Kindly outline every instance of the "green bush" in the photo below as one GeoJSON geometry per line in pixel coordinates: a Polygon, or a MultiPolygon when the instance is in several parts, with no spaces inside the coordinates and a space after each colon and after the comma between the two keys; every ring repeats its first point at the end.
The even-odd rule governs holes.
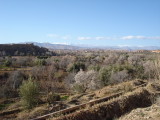
{"type": "Polygon", "coordinates": [[[4,62],[4,66],[8,67],[12,65],[12,62],[8,60],[7,60],[4,62]]]}
{"type": "Polygon", "coordinates": [[[61,96],[61,100],[66,100],[70,97],[67,95],[63,95],[65,96],[61,96]]]}
{"type": "Polygon", "coordinates": [[[133,77],[139,73],[140,75],[142,72],[140,73],[134,69],[139,69],[135,67],[127,64],[125,65],[116,65],[116,64],[114,65],[106,66],[100,69],[99,72],[99,78],[104,86],[107,85],[112,84],[110,83],[114,83],[117,81],[113,81],[112,76],[113,74],[126,70],[128,75],[128,76],[132,76],[133,77]]]}
{"type": "Polygon", "coordinates": [[[37,56],[38,59],[46,59],[50,57],[47,56],[37,56]]]}
{"type": "Polygon", "coordinates": [[[80,62],[76,62],[78,63],[74,63],[68,70],[70,72],[77,72],[81,70],[79,69],[85,70],[86,68],[85,64],[80,62]]]}
{"type": "Polygon", "coordinates": [[[98,65],[91,65],[88,67],[88,71],[89,70],[99,71],[100,70],[100,66],[98,65]]]}
{"type": "Polygon", "coordinates": [[[101,70],[100,68],[99,74],[99,78],[104,86],[109,84],[110,83],[110,79],[112,70],[109,68],[102,68],[101,70]]]}
{"type": "Polygon", "coordinates": [[[47,61],[46,63],[45,59],[37,59],[35,63],[37,64],[35,65],[42,66],[46,65],[47,61]]]}
{"type": "Polygon", "coordinates": [[[32,80],[30,77],[28,81],[24,81],[20,87],[20,94],[22,102],[22,104],[25,108],[29,109],[32,108],[38,104],[38,102],[39,98],[38,100],[39,94],[39,88],[36,82],[32,81],[32,80]]]}

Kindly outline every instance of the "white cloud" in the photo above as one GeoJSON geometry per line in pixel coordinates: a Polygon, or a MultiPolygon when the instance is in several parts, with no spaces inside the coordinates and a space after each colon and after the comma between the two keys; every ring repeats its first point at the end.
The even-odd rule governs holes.
{"type": "Polygon", "coordinates": [[[116,45],[120,47],[126,47],[131,45],[116,45]]]}
{"type": "MultiPolygon", "coordinates": [[[[77,40],[160,40],[160,36],[144,36],[138,35],[136,36],[132,35],[127,35],[129,36],[114,37],[116,36],[111,37],[103,36],[89,37],[90,36],[84,37],[83,36],[77,37],[77,40]]],[[[64,40],[68,40],[73,38],[69,35],[65,35],[51,34],[47,34],[47,37],[59,39],[64,40]]]]}
{"type": "Polygon", "coordinates": [[[124,36],[120,39],[128,40],[129,39],[133,39],[134,36],[124,36]]]}
{"type": "Polygon", "coordinates": [[[96,37],[93,39],[100,40],[108,40],[112,38],[108,37],[96,37]]]}
{"type": "Polygon", "coordinates": [[[79,37],[76,39],[81,40],[106,40],[115,39],[110,37],[96,36],[98,37],[79,37]]]}
{"type": "Polygon", "coordinates": [[[66,40],[71,39],[71,36],[69,35],[61,36],[63,35],[53,34],[47,34],[47,37],[60,39],[66,40]]]}
{"type": "Polygon", "coordinates": [[[79,37],[76,39],[81,40],[121,40],[119,39],[124,40],[129,40],[136,39],[143,40],[141,39],[146,40],[144,39],[149,40],[160,40],[160,37],[158,36],[146,37],[148,36],[137,36],[129,35],[129,36],[115,37],[107,37],[103,36],[91,37],[79,37]]]}
{"type": "Polygon", "coordinates": [[[69,43],[63,42],[52,42],[52,44],[56,44],[65,45],[71,45],[69,43]]]}
{"type": "Polygon", "coordinates": [[[143,36],[124,36],[120,38],[124,40],[137,39],[145,39],[147,37],[143,36]]]}
{"type": "Polygon", "coordinates": [[[81,40],[91,40],[93,38],[91,37],[79,37],[76,39],[81,40]]]}
{"type": "Polygon", "coordinates": [[[155,40],[160,40],[160,37],[152,36],[153,37],[141,36],[124,36],[119,39],[121,39],[125,40],[138,39],[142,39],[155,40]]]}

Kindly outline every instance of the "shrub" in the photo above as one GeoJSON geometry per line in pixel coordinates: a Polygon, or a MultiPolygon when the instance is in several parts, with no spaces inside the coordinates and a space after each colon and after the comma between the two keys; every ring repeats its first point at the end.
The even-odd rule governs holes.
{"type": "Polygon", "coordinates": [[[56,101],[58,101],[62,98],[59,97],[61,96],[52,92],[50,92],[47,96],[47,102],[50,104],[56,101]]]}
{"type": "Polygon", "coordinates": [[[110,79],[111,75],[112,72],[110,68],[102,68],[101,70],[100,68],[99,74],[99,78],[101,81],[103,85],[108,85],[110,83],[110,79]]]}
{"type": "Polygon", "coordinates": [[[63,69],[67,69],[67,67],[69,64],[74,62],[74,58],[68,55],[67,55],[63,57],[62,57],[58,63],[60,68],[63,69]]]}
{"type": "Polygon", "coordinates": [[[34,64],[33,59],[30,57],[19,57],[15,59],[17,60],[11,63],[15,66],[13,67],[18,67],[29,66],[33,66],[34,64]]]}
{"type": "Polygon", "coordinates": [[[75,75],[77,74],[73,73],[69,73],[67,77],[66,75],[66,78],[64,80],[65,84],[65,88],[68,89],[72,88],[75,81],[75,75]]]}
{"type": "Polygon", "coordinates": [[[84,63],[78,62],[76,63],[75,63],[71,66],[70,67],[69,69],[68,67],[68,71],[71,72],[77,72],[81,70],[81,69],[84,70],[86,69],[86,67],[84,63]]]}
{"type": "Polygon", "coordinates": [[[155,77],[155,73],[156,69],[154,68],[156,68],[153,61],[147,61],[143,64],[144,70],[144,75],[145,75],[147,79],[154,79],[155,77]]]}
{"type": "Polygon", "coordinates": [[[117,83],[122,82],[129,79],[128,77],[129,75],[127,70],[122,70],[124,71],[120,71],[115,73],[111,75],[111,79],[112,83],[117,83]]]}
{"type": "Polygon", "coordinates": [[[109,65],[115,64],[119,56],[119,55],[115,53],[113,54],[109,54],[108,57],[105,57],[104,64],[109,65]]]}
{"type": "Polygon", "coordinates": [[[49,57],[47,56],[37,56],[38,59],[47,59],[49,57]]]}
{"type": "Polygon", "coordinates": [[[63,96],[62,95],[61,100],[66,100],[70,97],[67,95],[63,96]]]}
{"type": "Polygon", "coordinates": [[[35,65],[42,66],[46,65],[46,63],[45,59],[38,59],[38,61],[37,59],[35,63],[37,64],[35,65]]]}
{"type": "Polygon", "coordinates": [[[4,63],[4,66],[8,67],[12,65],[12,62],[10,60],[6,60],[4,63]]]}
{"type": "Polygon", "coordinates": [[[156,80],[160,80],[160,56],[156,56],[156,59],[154,60],[155,72],[155,76],[156,80]]]}
{"type": "Polygon", "coordinates": [[[92,70],[85,72],[81,70],[81,71],[78,72],[75,76],[75,85],[74,87],[76,91],[77,91],[77,90],[81,92],[81,91],[83,92],[87,90],[94,90],[100,87],[101,85],[100,79],[99,81],[97,74],[99,73],[97,72],[93,70],[92,70]],[[84,90],[81,90],[82,89],[84,90]]]}
{"type": "Polygon", "coordinates": [[[59,79],[63,78],[65,76],[65,72],[61,70],[62,71],[55,72],[54,74],[54,78],[59,79]]]}
{"type": "Polygon", "coordinates": [[[25,108],[29,109],[32,108],[37,104],[38,104],[39,91],[39,88],[36,82],[32,81],[32,80],[30,77],[28,81],[24,81],[20,87],[20,94],[22,102],[22,104],[25,108]]]}
{"type": "Polygon", "coordinates": [[[124,91],[127,92],[132,91],[134,89],[132,85],[130,84],[126,84],[124,87],[124,91]]]}
{"type": "Polygon", "coordinates": [[[83,84],[76,84],[78,83],[74,84],[73,89],[78,93],[83,93],[87,90],[86,89],[83,84]]]}
{"type": "Polygon", "coordinates": [[[98,65],[91,65],[87,68],[90,70],[99,71],[100,70],[100,66],[98,65]]]}
{"type": "Polygon", "coordinates": [[[122,55],[118,58],[117,62],[118,64],[122,64],[126,63],[127,59],[127,56],[126,55],[122,55]]]}

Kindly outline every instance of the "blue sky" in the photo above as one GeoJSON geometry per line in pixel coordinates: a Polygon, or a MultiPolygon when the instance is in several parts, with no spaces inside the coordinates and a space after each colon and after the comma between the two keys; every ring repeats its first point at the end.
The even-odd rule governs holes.
{"type": "Polygon", "coordinates": [[[112,46],[116,45],[123,46],[154,46],[152,45],[160,46],[160,0],[0,0],[0,43],[8,43],[31,42],[44,42],[66,44],[81,44],[99,46],[112,46]]]}

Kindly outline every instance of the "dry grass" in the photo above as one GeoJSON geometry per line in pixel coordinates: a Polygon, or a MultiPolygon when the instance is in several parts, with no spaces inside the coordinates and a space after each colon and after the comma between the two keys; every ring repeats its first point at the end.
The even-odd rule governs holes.
{"type": "Polygon", "coordinates": [[[114,85],[110,85],[103,88],[99,90],[94,91],[96,92],[92,92],[85,94],[78,94],[71,96],[70,96],[68,101],[71,102],[69,101],[73,101],[75,100],[79,102],[80,105],[80,103],[89,102],[91,100],[103,97],[112,95],[119,92],[128,92],[133,90],[134,88],[135,87],[144,83],[145,82],[141,82],[141,80],[132,80],[134,81],[129,81],[114,85]]]}
{"type": "Polygon", "coordinates": [[[21,105],[21,104],[18,100],[18,102],[13,103],[7,107],[6,111],[15,110],[13,109],[17,109],[20,108],[18,109],[22,108],[21,105]]]}
{"type": "MultiPolygon", "coordinates": [[[[100,97],[111,95],[115,93],[121,92],[125,92],[126,94],[120,97],[116,98],[114,98],[106,102],[101,103],[93,106],[89,106],[89,104],[84,110],[84,108],[81,110],[65,116],[56,119],[59,120],[70,120],[68,119],[75,120],[88,120],[86,119],[95,120],[100,120],[104,118],[109,118],[107,119],[113,118],[111,119],[116,118],[125,113],[135,108],[140,107],[144,107],[151,104],[151,102],[149,98],[147,98],[151,96],[148,90],[140,88],[135,90],[132,89],[136,87],[136,86],[141,85],[143,82],[139,80],[133,80],[135,81],[130,81],[119,84],[112,86],[108,86],[94,92],[90,93],[74,95],[69,97],[66,103],[66,105],[70,106],[69,105],[69,102],[76,100],[78,101],[78,104],[84,103],[94,99],[100,97]]],[[[42,105],[31,110],[33,111],[23,111],[18,114],[17,115],[17,119],[28,119],[43,115],[49,111],[48,107],[47,105],[42,105]]],[[[147,87],[147,89],[151,89],[153,87],[147,87]]],[[[14,105],[10,107],[11,108],[15,107],[14,106],[14,105]]],[[[154,89],[157,90],[159,89],[154,89]]]]}
{"type": "Polygon", "coordinates": [[[107,102],[102,103],[94,106],[87,109],[87,108],[82,110],[65,116],[55,119],[56,120],[90,120],[99,120],[108,119],[112,119],[116,117],[118,117],[135,108],[140,107],[145,107],[152,104],[149,98],[150,94],[146,89],[140,88],[132,92],[125,94],[125,95],[118,98],[113,99],[107,102]]]}
{"type": "Polygon", "coordinates": [[[128,92],[133,90],[134,88],[135,87],[144,83],[144,81],[140,80],[131,80],[133,81],[129,81],[121,83],[116,85],[111,85],[113,86],[110,85],[99,90],[95,91],[96,98],[97,97],[102,97],[113,94],[119,92],[128,92]]]}
{"type": "Polygon", "coordinates": [[[160,83],[158,82],[149,82],[147,86],[146,85],[147,89],[148,89],[152,92],[154,92],[155,93],[160,91],[160,83]]]}
{"type": "Polygon", "coordinates": [[[30,110],[26,111],[28,110],[24,111],[23,111],[19,113],[18,114],[16,119],[19,120],[27,120],[32,118],[36,118],[34,117],[39,116],[47,113],[48,112],[48,108],[47,105],[42,105],[44,106],[40,106],[33,109],[29,111],[30,110]]]}

